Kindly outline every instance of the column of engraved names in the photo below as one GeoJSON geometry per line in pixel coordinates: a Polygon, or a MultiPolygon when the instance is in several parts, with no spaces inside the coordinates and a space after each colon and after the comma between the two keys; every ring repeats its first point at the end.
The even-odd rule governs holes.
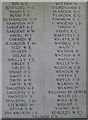
{"type": "Polygon", "coordinates": [[[31,73],[33,73],[34,68],[33,67],[35,66],[36,60],[35,54],[33,54],[33,49],[35,49],[36,42],[34,37],[33,37],[35,34],[35,30],[34,26],[36,23],[37,18],[32,14],[35,12],[36,6],[33,4],[22,2],[20,3],[14,2],[7,4],[4,9],[7,11],[7,15],[9,15],[4,17],[6,18],[3,18],[3,24],[7,25],[5,27],[5,28],[7,30],[3,31],[3,35],[5,31],[6,36],[5,40],[4,45],[7,49],[9,53],[9,56],[7,52],[7,56],[6,61],[9,66],[9,67],[7,70],[8,75],[7,79],[9,79],[5,89],[6,93],[7,94],[5,99],[6,105],[6,110],[4,110],[4,116],[13,116],[17,117],[20,116],[25,117],[25,115],[29,117],[33,117],[33,115],[37,114],[36,108],[33,112],[34,105],[36,102],[35,96],[33,76],[31,73]],[[19,116],[16,116],[17,115],[19,116]]]}
{"type": "Polygon", "coordinates": [[[76,117],[82,116],[86,113],[85,112],[82,105],[79,104],[83,101],[80,100],[81,97],[79,96],[85,96],[86,94],[86,89],[81,87],[82,82],[83,84],[83,80],[84,79],[80,78],[81,74],[81,72],[80,72],[82,68],[81,65],[81,60],[80,62],[81,57],[79,56],[83,55],[80,53],[81,40],[82,40],[80,36],[80,26],[82,26],[82,8],[81,4],[77,3],[70,3],[66,2],[68,3],[56,3],[51,6],[52,10],[52,25],[55,29],[53,36],[53,40],[55,45],[56,50],[55,53],[56,63],[54,66],[54,68],[56,72],[57,78],[56,76],[57,89],[48,91],[48,93],[54,95],[54,94],[57,95],[57,102],[55,107],[52,111],[52,116],[55,117],[64,117],[64,115],[67,115],[67,117],[71,117],[75,116],[76,117]]]}

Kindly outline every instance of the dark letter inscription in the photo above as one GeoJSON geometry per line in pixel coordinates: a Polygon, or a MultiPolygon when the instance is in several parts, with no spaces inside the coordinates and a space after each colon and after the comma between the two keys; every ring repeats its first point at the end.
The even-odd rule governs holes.
{"type": "Polygon", "coordinates": [[[84,3],[57,2],[55,3],[39,3],[17,2],[2,3],[2,45],[2,72],[3,102],[3,118],[63,118],[82,118],[86,117],[86,4],[84,3]]]}

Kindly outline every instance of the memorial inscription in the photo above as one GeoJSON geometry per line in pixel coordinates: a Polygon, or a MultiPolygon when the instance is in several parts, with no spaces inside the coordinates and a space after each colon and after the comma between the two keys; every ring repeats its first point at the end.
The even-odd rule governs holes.
{"type": "Polygon", "coordinates": [[[3,2],[2,5],[2,48],[2,81],[3,93],[2,97],[3,101],[2,110],[3,118],[86,118],[86,3],[70,2],[50,2],[45,3],[39,2],[40,3],[32,2],[3,2]]]}

